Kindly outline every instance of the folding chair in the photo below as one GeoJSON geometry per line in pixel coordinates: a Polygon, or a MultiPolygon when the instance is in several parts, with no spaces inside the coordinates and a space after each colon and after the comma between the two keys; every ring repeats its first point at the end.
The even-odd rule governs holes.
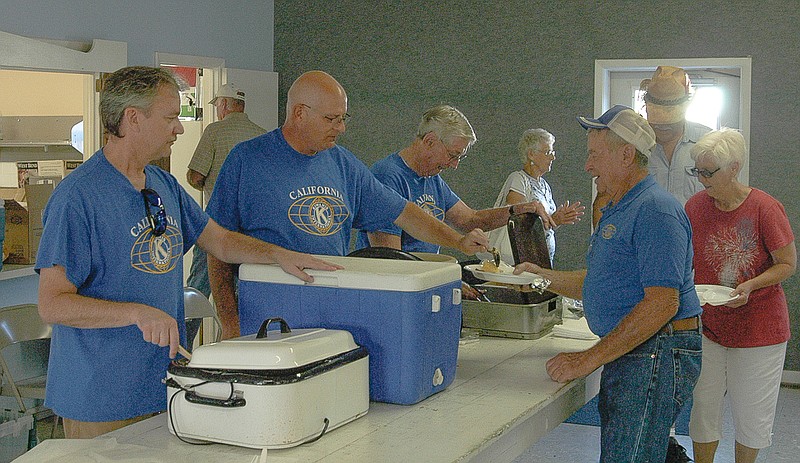
{"type": "Polygon", "coordinates": [[[187,323],[187,342],[191,348],[194,344],[194,339],[198,332],[198,328],[199,323],[195,324],[191,323],[192,319],[198,321],[209,318],[213,321],[214,327],[214,331],[213,342],[217,342],[221,339],[222,333],[222,326],[216,309],[206,297],[196,289],[192,287],[184,287],[184,300],[185,320],[187,323]]]}
{"type": "MultiPolygon", "coordinates": [[[[43,322],[39,315],[37,304],[25,304],[0,308],[0,364],[2,384],[0,386],[0,396],[12,396],[16,399],[21,413],[28,413],[29,409],[25,404],[23,399],[45,399],[46,386],[47,374],[21,380],[15,380],[3,352],[8,347],[15,344],[45,340],[50,339],[52,331],[51,326],[43,322]]],[[[60,420],[58,416],[54,414],[55,418],[50,438],[54,437],[60,420]]]]}
{"type": "Polygon", "coordinates": [[[45,399],[46,374],[23,380],[15,380],[3,355],[3,351],[8,347],[14,344],[31,341],[49,339],[51,335],[51,327],[40,319],[37,304],[24,304],[0,308],[0,367],[2,371],[2,385],[0,389],[0,395],[7,396],[12,396],[16,398],[21,413],[25,413],[29,410],[24,403],[23,398],[45,399]]]}

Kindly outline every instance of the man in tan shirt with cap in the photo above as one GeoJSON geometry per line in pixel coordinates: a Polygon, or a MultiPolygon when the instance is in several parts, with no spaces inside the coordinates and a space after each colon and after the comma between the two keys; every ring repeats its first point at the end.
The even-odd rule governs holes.
{"type": "MultiPolygon", "coordinates": [[[[204,131],[188,166],[187,181],[193,187],[203,192],[205,205],[210,199],[217,176],[226,158],[233,147],[241,142],[266,133],[265,129],[252,122],[244,112],[245,106],[245,92],[230,82],[220,88],[216,95],[209,103],[215,106],[218,121],[207,126],[204,131]]],[[[207,297],[210,297],[211,290],[209,281],[206,254],[201,248],[195,247],[187,284],[197,289],[207,297]]]]}

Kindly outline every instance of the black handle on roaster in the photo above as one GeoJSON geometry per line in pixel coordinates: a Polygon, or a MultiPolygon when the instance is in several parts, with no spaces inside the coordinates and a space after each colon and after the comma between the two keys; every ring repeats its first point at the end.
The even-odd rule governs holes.
{"type": "Polygon", "coordinates": [[[257,333],[256,338],[263,338],[267,337],[268,326],[273,322],[279,322],[280,324],[281,333],[290,333],[291,331],[286,321],[279,317],[275,317],[267,319],[263,322],[257,333]]]}
{"type": "Polygon", "coordinates": [[[246,404],[246,400],[240,397],[236,398],[220,399],[200,396],[195,391],[185,391],[185,398],[188,402],[196,404],[213,406],[227,408],[233,408],[244,407],[246,404]]]}

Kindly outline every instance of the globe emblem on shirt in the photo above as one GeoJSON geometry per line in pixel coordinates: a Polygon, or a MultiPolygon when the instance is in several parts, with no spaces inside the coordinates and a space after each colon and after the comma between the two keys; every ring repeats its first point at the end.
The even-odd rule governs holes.
{"type": "Polygon", "coordinates": [[[602,228],[601,233],[602,238],[603,238],[607,240],[612,238],[616,232],[616,227],[612,224],[607,224],[602,228]]]}
{"type": "Polygon", "coordinates": [[[175,268],[178,262],[182,262],[183,250],[183,244],[182,235],[176,227],[168,226],[164,234],[157,237],[153,236],[151,229],[147,229],[138,236],[131,249],[131,267],[146,273],[161,274],[166,273],[175,268]]]}
{"type": "Polygon", "coordinates": [[[331,196],[307,196],[299,199],[290,205],[288,216],[292,224],[299,229],[307,233],[318,236],[329,236],[338,233],[349,216],[349,210],[341,199],[331,196]]]}
{"type": "Polygon", "coordinates": [[[417,203],[423,211],[424,211],[435,218],[440,221],[444,221],[445,213],[443,209],[439,207],[437,207],[435,203],[430,201],[424,201],[420,202],[418,201],[417,203]]]}

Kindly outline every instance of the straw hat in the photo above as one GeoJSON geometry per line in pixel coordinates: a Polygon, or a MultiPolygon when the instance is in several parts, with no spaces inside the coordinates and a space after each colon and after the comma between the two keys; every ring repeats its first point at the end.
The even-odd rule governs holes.
{"type": "Polygon", "coordinates": [[[671,66],[659,66],[651,79],[646,79],[641,82],[640,89],[646,92],[644,97],[648,122],[655,124],[673,124],[684,120],[686,111],[689,105],[692,92],[691,82],[688,75],[683,69],[671,66]]]}

